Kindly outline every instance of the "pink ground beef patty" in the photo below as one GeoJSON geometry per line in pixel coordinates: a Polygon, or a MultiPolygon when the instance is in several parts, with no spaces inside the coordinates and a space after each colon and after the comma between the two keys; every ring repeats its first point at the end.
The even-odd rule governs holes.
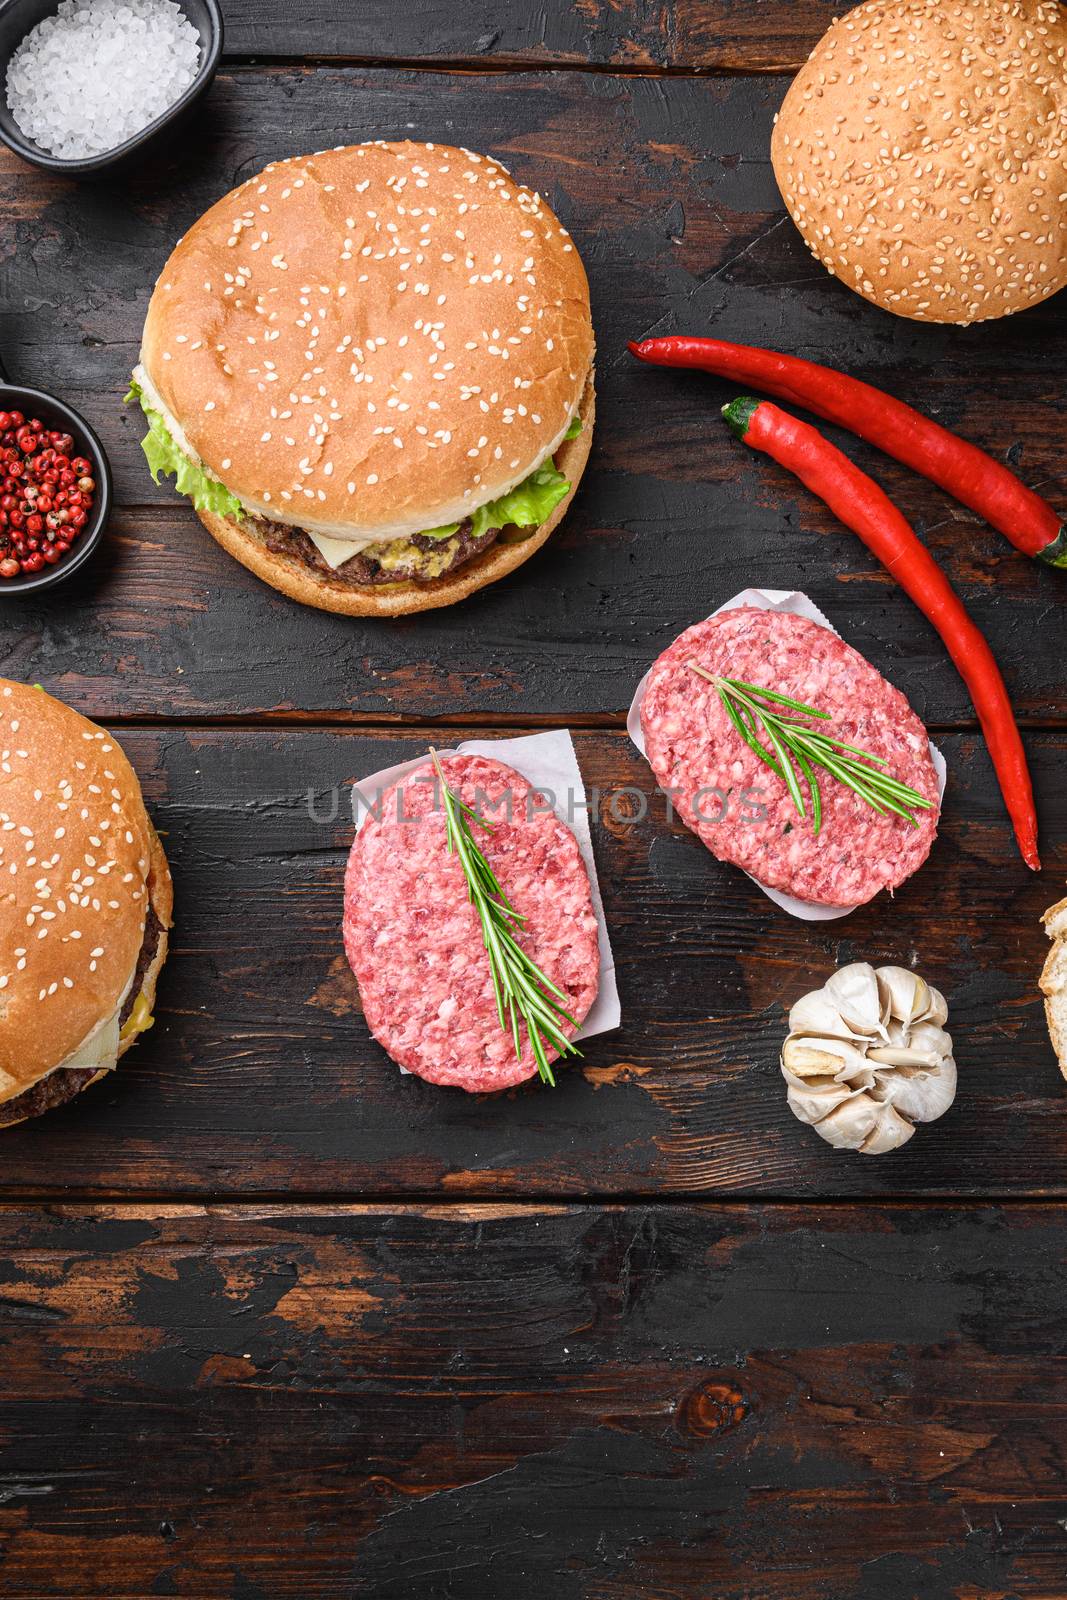
{"type": "MultiPolygon", "coordinates": [[[[384,794],[380,818],[368,817],[353,844],[345,880],[344,941],[371,1031],[396,1062],[427,1081],[481,1093],[515,1086],[538,1071],[522,1028],[523,1056],[517,1061],[511,1036],[500,1028],[479,918],[468,900],[465,876],[456,857],[448,854],[444,815],[435,803],[432,766],[429,760],[384,794]],[[398,820],[398,790],[405,820],[398,820]]],[[[514,769],[480,756],[442,757],[448,785],[494,824],[491,834],[475,828],[477,840],[514,908],[528,919],[517,938],[538,966],[568,997],[567,1009],[580,1024],[596,998],[599,976],[598,929],[586,867],[574,834],[553,813],[526,810],[532,787],[514,769]],[[511,791],[511,821],[498,802],[511,791]]]]}
{"type": "Polygon", "coordinates": [[[812,903],[845,907],[862,905],[880,891],[901,885],[925,861],[937,832],[938,788],[926,731],[905,700],[863,657],[829,630],[805,618],[753,608],[739,608],[722,613],[689,629],[659,657],[652,670],[641,714],[648,758],[661,788],[677,791],[674,803],[682,819],[719,859],[736,864],[762,883],[812,903]],[[887,772],[935,803],[914,828],[900,817],[880,815],[825,771],[819,773],[824,816],[819,837],[814,836],[807,785],[801,780],[809,815],[801,820],[782,781],[763,764],[733,728],[714,687],[688,668],[690,660],[712,673],[772,689],[831,714],[825,730],[873,755],[888,758],[887,772]],[[744,790],[758,791],[767,816],[761,820],[740,800],[744,790]],[[719,789],[728,795],[725,816],[715,795],[698,799],[701,789],[719,789]]]}

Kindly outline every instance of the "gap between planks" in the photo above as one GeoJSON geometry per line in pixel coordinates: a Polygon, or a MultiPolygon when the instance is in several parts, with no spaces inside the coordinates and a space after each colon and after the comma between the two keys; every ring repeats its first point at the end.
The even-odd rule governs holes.
{"type": "Polygon", "coordinates": [[[1067,1192],[960,1195],[956,1193],[872,1196],[833,1194],[739,1195],[717,1198],[698,1191],[663,1193],[623,1192],[500,1194],[422,1191],[375,1198],[349,1191],[316,1191],[294,1195],[289,1191],[210,1191],[70,1189],[21,1192],[18,1188],[0,1193],[0,1214],[35,1209],[88,1209],[110,1207],[151,1207],[178,1212],[191,1209],[212,1210],[270,1211],[279,1215],[322,1214],[334,1210],[385,1214],[401,1210],[538,1212],[547,1209],[567,1211],[645,1209],[727,1211],[792,1209],[873,1210],[983,1210],[991,1208],[1067,1211],[1067,1192]]]}
{"type": "MultiPolygon", "coordinates": [[[[578,713],[553,712],[512,714],[484,711],[447,713],[439,716],[397,714],[366,716],[358,712],[319,709],[310,711],[271,711],[210,715],[192,711],[185,717],[107,712],[96,719],[115,730],[174,731],[264,731],[287,730],[309,732],[346,731],[357,734],[389,733],[410,735],[442,728],[498,730],[502,732],[538,731],[563,725],[580,732],[626,735],[626,712],[578,713]]],[[[1023,731],[1054,734],[1067,731],[1067,715],[1043,718],[1020,716],[1015,720],[1023,731]]],[[[931,736],[970,735],[981,732],[976,719],[958,723],[929,721],[924,724],[931,736]]]]}
{"type": "Polygon", "coordinates": [[[248,53],[221,58],[220,71],[312,71],[322,68],[339,68],[364,71],[397,71],[488,76],[523,74],[544,76],[558,72],[620,78],[641,78],[689,80],[719,77],[739,78],[797,74],[804,63],[803,58],[770,63],[748,64],[735,61],[696,63],[687,65],[615,63],[544,59],[504,55],[471,59],[403,57],[381,58],[322,53],[305,55],[260,55],[248,53]]]}

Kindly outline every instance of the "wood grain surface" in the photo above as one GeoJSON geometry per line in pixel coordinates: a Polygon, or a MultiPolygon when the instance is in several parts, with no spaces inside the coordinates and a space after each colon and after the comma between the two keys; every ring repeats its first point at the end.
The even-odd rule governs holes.
{"type": "Polygon", "coordinates": [[[459,1207],[437,1208],[141,1208],[0,1212],[6,1423],[0,1445],[0,1566],[7,1593],[26,1599],[117,1600],[170,1594],[201,1600],[410,1600],[552,1593],[564,1600],[753,1600],[1058,1597],[1067,1556],[1063,1465],[1067,1434],[1062,1315],[1067,1286],[1063,1225],[1043,1207],[459,1207]]]}
{"type": "Polygon", "coordinates": [[[389,8],[324,0],[233,0],[226,6],[226,54],[230,59],[325,58],[434,62],[492,67],[552,65],[583,69],[611,67],[625,71],[691,73],[796,70],[834,17],[849,9],[845,0],[580,0],[576,3],[509,4],[507,0],[470,0],[459,6],[446,0],[420,0],[406,6],[389,8]]]}
{"type": "MultiPolygon", "coordinates": [[[[367,1033],[340,940],[343,870],[353,832],[350,783],[426,750],[431,732],[123,730],[180,886],[172,954],[162,979],[156,1027],[112,1077],[65,1110],[5,1134],[0,1194],[58,1195],[71,1188],[98,1194],[472,1196],[685,1194],[834,1195],[1067,1193],[1067,1102],[1045,1030],[1036,979],[1046,944],[1038,919],[1049,890],[1016,858],[983,746],[969,734],[942,739],[951,774],[943,832],[927,865],[901,890],[834,924],[789,920],[742,874],[717,862],[668,812],[645,763],[622,733],[578,733],[575,742],[586,787],[600,793],[594,839],[625,1017],[619,1031],[591,1040],[554,1092],[533,1085],[504,1096],[471,1096],[404,1077],[367,1033]],[[789,1113],[777,1064],[789,1006],[842,962],[857,958],[915,965],[949,996],[961,1087],[953,1110],[888,1159],[834,1153],[789,1113]]],[[[1051,875],[1067,877],[1067,796],[1058,781],[1067,751],[1064,734],[1031,737],[1051,875]]]]}
{"type": "Polygon", "coordinates": [[[794,481],[732,441],[719,419],[725,384],[637,367],[626,339],[679,329],[774,346],[857,373],[937,416],[1063,505],[1067,297],[1005,322],[960,331],[902,323],[853,296],[814,264],[782,207],[767,155],[772,121],[794,71],[846,0],[412,0],[226,0],[226,59],[193,127],[118,180],[75,186],[0,155],[0,347],[14,378],[63,393],[95,423],[112,457],[120,505],[94,568],[48,601],[8,603],[0,613],[0,673],[38,683],[115,729],[139,771],[176,875],[177,923],[153,1029],[111,1077],[64,1110],[4,1134],[0,1187],[0,1594],[23,1600],[588,1600],[1065,1600],[1067,1415],[1063,1323],[1067,1278],[1067,1105],[1035,987],[1046,944],[1037,919],[1067,877],[1067,575],[1042,569],[936,490],[854,440],[833,436],[887,487],[942,563],[993,645],[1021,716],[1037,788],[1047,871],[1035,878],[1018,860],[970,703],[937,638],[867,553],[794,481]],[[589,271],[599,348],[597,438],[584,486],[562,530],[514,578],[449,611],[374,627],[299,608],[263,586],[216,548],[168,484],[151,484],[123,396],[153,282],[178,236],[219,196],[273,159],[344,142],[402,135],[488,151],[545,194],[576,238],[589,271]],[[428,745],[570,724],[586,785],[625,1018],[549,1091],[472,1098],[403,1077],[367,1033],[339,937],[352,781],[428,745]],[[897,894],[832,925],[794,922],[671,819],[622,723],[646,666],[682,629],[747,585],[804,589],[923,715],[950,763],[944,826],[928,865],[897,894]],[[789,1114],[777,1062],[789,1004],[841,962],[867,958],[914,966],[947,993],[961,1079],[956,1105],[891,1158],[839,1156],[789,1114]]]}

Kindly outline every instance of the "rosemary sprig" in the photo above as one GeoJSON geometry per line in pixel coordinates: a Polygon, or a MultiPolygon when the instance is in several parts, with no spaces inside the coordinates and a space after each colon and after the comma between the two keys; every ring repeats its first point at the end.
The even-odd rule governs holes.
{"type": "Polygon", "coordinates": [[[479,850],[471,828],[472,821],[489,833],[494,826],[468,807],[447,784],[436,750],[430,749],[431,758],[442,789],[448,851],[457,855],[466,879],[469,899],[478,914],[489,963],[501,1029],[511,1034],[517,1059],[521,1059],[520,1021],[524,1025],[542,1081],[554,1087],[555,1081],[545,1045],[554,1047],[560,1055],[582,1055],[560,1026],[563,1021],[576,1028],[579,1024],[557,1001],[565,1002],[567,997],[548,979],[516,941],[513,932],[527,919],[513,909],[483,853],[479,850]]]}
{"type": "Polygon", "coordinates": [[[813,832],[820,833],[823,812],[821,790],[814,768],[824,769],[880,814],[895,813],[917,827],[913,809],[929,809],[934,803],[880,769],[887,764],[885,758],[877,757],[808,724],[808,719],[829,720],[829,714],[773,691],[740,680],[719,676],[690,661],[689,668],[714,686],[735,730],[759,758],[784,781],[800,818],[808,815],[798,777],[807,782],[812,804],[813,832]]]}

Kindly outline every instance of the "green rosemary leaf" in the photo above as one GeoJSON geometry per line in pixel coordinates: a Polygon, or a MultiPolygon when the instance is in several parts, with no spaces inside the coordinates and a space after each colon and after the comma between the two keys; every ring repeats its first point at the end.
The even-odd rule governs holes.
{"type": "Polygon", "coordinates": [[[727,698],[723,702],[726,710],[738,733],[768,767],[772,770],[785,782],[784,775],[778,762],[759,740],[749,720],[742,720],[742,715],[731,699],[727,698]]]}
{"type": "Polygon", "coordinates": [[[798,734],[807,740],[813,741],[825,747],[835,748],[846,754],[851,754],[861,758],[865,761],[882,765],[887,765],[887,758],[880,758],[861,749],[829,736],[816,729],[809,729],[800,724],[796,724],[798,734]]]}
{"type": "Polygon", "coordinates": [[[786,785],[795,810],[804,819],[807,813],[798,775],[806,781],[811,798],[813,831],[816,836],[820,833],[824,809],[816,767],[824,771],[848,788],[880,815],[897,814],[915,828],[919,825],[912,811],[931,809],[934,803],[884,770],[889,760],[869,753],[809,724],[807,719],[828,720],[830,714],[767,688],[711,673],[696,662],[687,663],[693,671],[712,685],[737,734],[786,785]]]}
{"type": "MultiPolygon", "coordinates": [[[[934,803],[887,774],[873,768],[868,768],[859,762],[846,769],[874,793],[880,796],[891,796],[903,801],[909,806],[921,809],[931,809],[934,803]]],[[[823,765],[835,775],[840,777],[840,769],[833,764],[833,752],[826,752],[827,759],[823,760],[819,753],[806,750],[809,758],[823,765]]],[[[869,760],[874,758],[864,757],[869,760]]]]}
{"type": "Polygon", "coordinates": [[[774,726],[773,719],[769,720],[765,718],[764,723],[768,736],[782,764],[786,783],[795,808],[802,818],[806,816],[806,809],[802,793],[797,780],[793,764],[792,756],[779,732],[774,726]]]}
{"type": "Polygon", "coordinates": [[[901,816],[913,826],[917,826],[916,820],[910,811],[869,782],[869,775],[828,758],[824,763],[829,773],[855,792],[871,807],[882,814],[892,811],[901,816]]]}
{"type": "Polygon", "coordinates": [[[787,706],[809,717],[813,716],[822,719],[829,719],[829,713],[807,706],[800,702],[765,688],[749,685],[740,680],[726,678],[725,682],[751,696],[757,696],[762,699],[787,706]]]}
{"type": "Polygon", "coordinates": [[[430,754],[441,789],[448,852],[456,855],[464,874],[469,900],[477,912],[489,966],[500,1028],[511,1036],[517,1059],[522,1057],[521,1022],[542,1082],[554,1087],[556,1081],[546,1050],[546,1042],[562,1056],[582,1054],[563,1030],[563,1023],[577,1028],[578,1024],[565,1008],[567,997],[537,966],[516,941],[511,930],[527,920],[510,903],[490,865],[474,840],[472,821],[491,834],[495,825],[480,816],[447,785],[437,752],[431,748],[430,754]]]}
{"type": "Polygon", "coordinates": [[[821,830],[822,814],[822,803],[820,789],[808,759],[798,748],[795,752],[796,762],[807,782],[812,801],[813,821],[813,834],[817,838],[821,830]]]}
{"type": "Polygon", "coordinates": [[[908,804],[924,810],[933,808],[934,802],[918,794],[907,786],[887,774],[876,773],[869,775],[872,786],[887,794],[892,794],[902,799],[908,804]]]}
{"type": "Polygon", "coordinates": [[[822,763],[826,770],[840,782],[854,791],[876,811],[885,814],[885,809],[881,801],[881,797],[874,794],[861,778],[835,763],[831,757],[827,757],[822,763]]]}
{"type": "Polygon", "coordinates": [[[741,685],[735,680],[729,680],[729,687],[740,703],[739,715],[744,716],[753,737],[749,739],[751,747],[758,750],[764,750],[753,723],[755,719],[759,720],[770,741],[776,757],[774,769],[786,784],[796,810],[802,818],[807,815],[802,793],[796,778],[793,762],[793,750],[779,720],[771,714],[760,708],[747,694],[747,686],[741,685]]]}

